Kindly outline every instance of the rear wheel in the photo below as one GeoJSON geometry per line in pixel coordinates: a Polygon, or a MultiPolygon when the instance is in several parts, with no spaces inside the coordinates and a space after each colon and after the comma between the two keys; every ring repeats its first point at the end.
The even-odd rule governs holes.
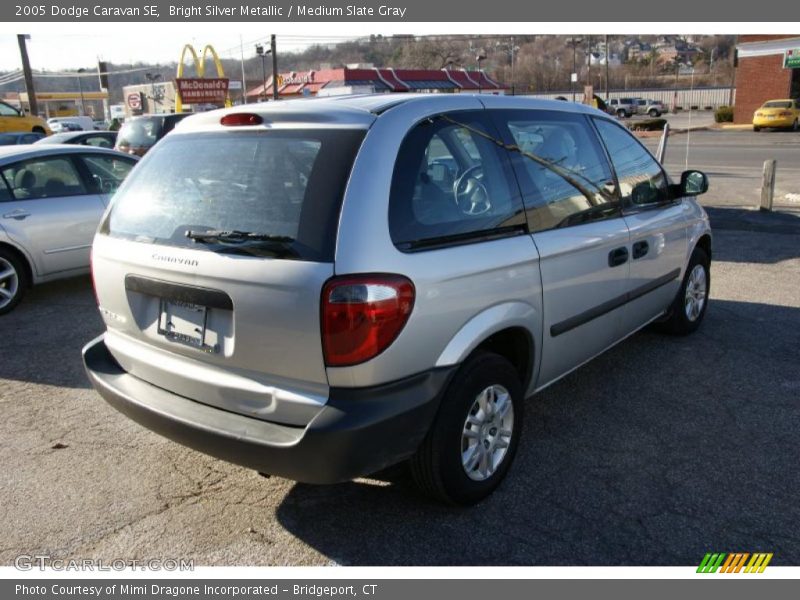
{"type": "Polygon", "coordinates": [[[28,285],[27,276],[24,266],[16,254],[0,247],[0,315],[5,314],[13,310],[21,300],[28,285]]]}
{"type": "Polygon", "coordinates": [[[451,504],[470,505],[478,502],[494,491],[506,475],[515,455],[522,427],[523,411],[522,385],[515,369],[506,359],[496,354],[479,352],[466,361],[459,369],[445,392],[439,412],[431,428],[411,462],[411,470],[417,484],[423,492],[437,499],[451,504]]]}
{"type": "Polygon", "coordinates": [[[758,132],[762,129],[758,126],[753,126],[753,130],[754,132],[758,132]]]}
{"type": "Polygon", "coordinates": [[[705,251],[697,246],[692,255],[680,288],[670,309],[668,319],[658,324],[658,328],[667,333],[678,335],[686,335],[695,331],[700,325],[707,309],[710,286],[710,261],[705,251]]]}

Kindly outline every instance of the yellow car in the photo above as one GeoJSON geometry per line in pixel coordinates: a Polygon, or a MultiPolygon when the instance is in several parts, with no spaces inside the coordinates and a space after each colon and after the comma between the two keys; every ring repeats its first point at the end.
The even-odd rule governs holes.
{"type": "Polygon", "coordinates": [[[17,132],[33,132],[42,133],[48,135],[52,133],[44,119],[34,116],[26,115],[11,105],[4,102],[0,101],[0,132],[4,133],[17,132]]]}
{"type": "Polygon", "coordinates": [[[753,130],[757,132],[762,128],[786,128],[794,130],[798,130],[798,123],[800,119],[800,104],[797,100],[787,99],[771,100],[766,102],[754,113],[753,122],[753,130]]]}

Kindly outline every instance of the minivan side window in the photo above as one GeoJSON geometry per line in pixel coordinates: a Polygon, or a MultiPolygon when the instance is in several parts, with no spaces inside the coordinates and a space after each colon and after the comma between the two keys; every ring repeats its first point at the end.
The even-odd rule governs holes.
{"type": "Polygon", "coordinates": [[[644,147],[624,128],[606,119],[594,119],[601,138],[606,147],[617,177],[623,202],[626,206],[639,207],[661,203],[668,200],[668,181],[660,165],[644,147]]]}
{"type": "Polygon", "coordinates": [[[525,231],[523,206],[508,158],[497,145],[497,133],[484,115],[471,112],[460,112],[440,115],[426,119],[414,127],[402,142],[396,162],[392,181],[389,209],[389,222],[392,241],[400,250],[409,251],[467,242],[508,234],[513,235],[525,231]]]}
{"type": "Polygon", "coordinates": [[[522,189],[530,230],[534,232],[582,224],[591,221],[619,216],[620,207],[611,170],[601,147],[589,123],[583,115],[558,111],[528,110],[499,111],[497,116],[500,126],[505,128],[512,144],[513,164],[522,189]]]}

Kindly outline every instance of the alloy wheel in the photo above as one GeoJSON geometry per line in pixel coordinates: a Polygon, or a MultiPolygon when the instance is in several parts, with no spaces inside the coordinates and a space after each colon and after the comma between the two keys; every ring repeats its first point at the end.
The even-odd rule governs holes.
{"type": "Polygon", "coordinates": [[[692,270],[689,276],[686,287],[684,304],[686,317],[689,321],[694,322],[701,314],[706,301],[707,287],[707,278],[705,269],[703,265],[697,263],[692,270]]]}
{"type": "Polygon", "coordinates": [[[483,481],[491,477],[497,470],[506,456],[514,433],[514,410],[511,396],[506,388],[500,385],[491,385],[479,393],[475,399],[464,424],[461,441],[462,465],[468,477],[476,481],[483,481]]]}
{"type": "Polygon", "coordinates": [[[19,275],[14,266],[9,261],[0,256],[0,310],[10,304],[17,294],[19,289],[19,275]]]}

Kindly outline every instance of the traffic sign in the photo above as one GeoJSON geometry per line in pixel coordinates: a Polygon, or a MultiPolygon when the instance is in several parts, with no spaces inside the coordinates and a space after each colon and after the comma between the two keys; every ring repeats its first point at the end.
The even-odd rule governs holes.
{"type": "Polygon", "coordinates": [[[142,104],[141,93],[137,92],[128,94],[126,100],[128,107],[132,110],[139,110],[142,108],[142,104]]]}
{"type": "Polygon", "coordinates": [[[784,54],[784,60],[783,67],[789,69],[800,68],[800,48],[786,50],[784,54]]]}

